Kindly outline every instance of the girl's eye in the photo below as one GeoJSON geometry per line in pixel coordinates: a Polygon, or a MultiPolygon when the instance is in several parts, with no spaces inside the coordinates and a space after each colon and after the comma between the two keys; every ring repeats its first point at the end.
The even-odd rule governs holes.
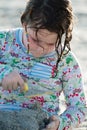
{"type": "Polygon", "coordinates": [[[34,39],[33,39],[36,43],[38,41],[34,39]]]}
{"type": "Polygon", "coordinates": [[[52,45],[51,46],[55,44],[53,43],[48,43],[48,45],[52,45]]]}
{"type": "Polygon", "coordinates": [[[37,42],[37,40],[32,37],[31,37],[33,41],[37,42]]]}

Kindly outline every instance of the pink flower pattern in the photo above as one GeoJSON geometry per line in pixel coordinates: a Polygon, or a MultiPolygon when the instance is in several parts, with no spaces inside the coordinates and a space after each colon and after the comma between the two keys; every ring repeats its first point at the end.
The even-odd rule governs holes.
{"type": "Polygon", "coordinates": [[[10,73],[14,68],[18,70],[20,74],[21,75],[29,79],[28,81],[29,85],[29,92],[25,93],[21,93],[17,90],[18,91],[7,91],[0,87],[0,109],[5,107],[9,105],[11,105],[11,107],[17,106],[18,107],[25,108],[29,107],[29,104],[32,104],[36,102],[39,102],[42,107],[42,109],[46,111],[50,117],[52,114],[57,114],[60,121],[60,124],[58,130],[70,130],[71,127],[75,127],[76,125],[81,123],[84,119],[85,115],[85,98],[83,89],[83,85],[82,76],[79,65],[75,57],[72,52],[69,52],[65,57],[65,54],[62,58],[62,61],[59,63],[58,68],[57,76],[55,77],[54,78],[55,73],[54,73],[56,68],[55,67],[57,56],[55,51],[43,57],[35,59],[31,54],[28,54],[26,49],[22,43],[21,39],[22,35],[22,29],[18,28],[20,29],[16,29],[4,31],[0,31],[0,82],[3,78],[3,77],[10,73]],[[62,101],[58,99],[60,98],[61,92],[63,92],[65,97],[66,110],[60,114],[59,113],[60,108],[59,107],[59,103],[62,101]]]}

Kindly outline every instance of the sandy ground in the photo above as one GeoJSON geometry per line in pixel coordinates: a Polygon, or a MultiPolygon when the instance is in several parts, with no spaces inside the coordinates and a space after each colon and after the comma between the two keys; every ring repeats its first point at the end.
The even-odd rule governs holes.
{"type": "MultiPolygon", "coordinates": [[[[73,6],[74,12],[78,19],[78,21],[74,28],[73,33],[73,39],[71,43],[71,47],[73,51],[78,59],[79,63],[80,63],[83,75],[84,83],[84,89],[86,97],[86,101],[87,99],[87,6],[86,8],[87,4],[87,0],[72,0],[72,4],[73,6]]],[[[21,25],[20,21],[20,17],[22,13],[23,9],[24,10],[26,3],[27,0],[8,0],[10,1],[4,0],[0,0],[0,29],[7,28],[20,27],[21,25]]],[[[86,122],[83,123],[83,127],[77,129],[80,130],[87,130],[87,119],[86,122]]]]}

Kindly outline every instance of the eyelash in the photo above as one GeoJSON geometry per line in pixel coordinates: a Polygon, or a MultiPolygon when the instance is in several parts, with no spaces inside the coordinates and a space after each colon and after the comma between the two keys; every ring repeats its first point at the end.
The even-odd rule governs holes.
{"type": "Polygon", "coordinates": [[[49,43],[50,46],[51,44],[51,46],[55,44],[53,43],[49,43]]]}
{"type": "MultiPolygon", "coordinates": [[[[43,41],[37,40],[35,40],[35,39],[31,37],[33,41],[38,42],[39,43],[43,41]]],[[[47,43],[48,45],[53,46],[55,44],[53,43],[47,43]]]]}

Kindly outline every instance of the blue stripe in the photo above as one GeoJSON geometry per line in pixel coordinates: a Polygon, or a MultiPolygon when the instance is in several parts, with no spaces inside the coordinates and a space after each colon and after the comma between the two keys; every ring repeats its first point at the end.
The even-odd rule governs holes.
{"type": "Polygon", "coordinates": [[[0,110],[21,110],[22,108],[18,106],[12,105],[8,104],[10,105],[4,104],[0,104],[0,110]]]}

